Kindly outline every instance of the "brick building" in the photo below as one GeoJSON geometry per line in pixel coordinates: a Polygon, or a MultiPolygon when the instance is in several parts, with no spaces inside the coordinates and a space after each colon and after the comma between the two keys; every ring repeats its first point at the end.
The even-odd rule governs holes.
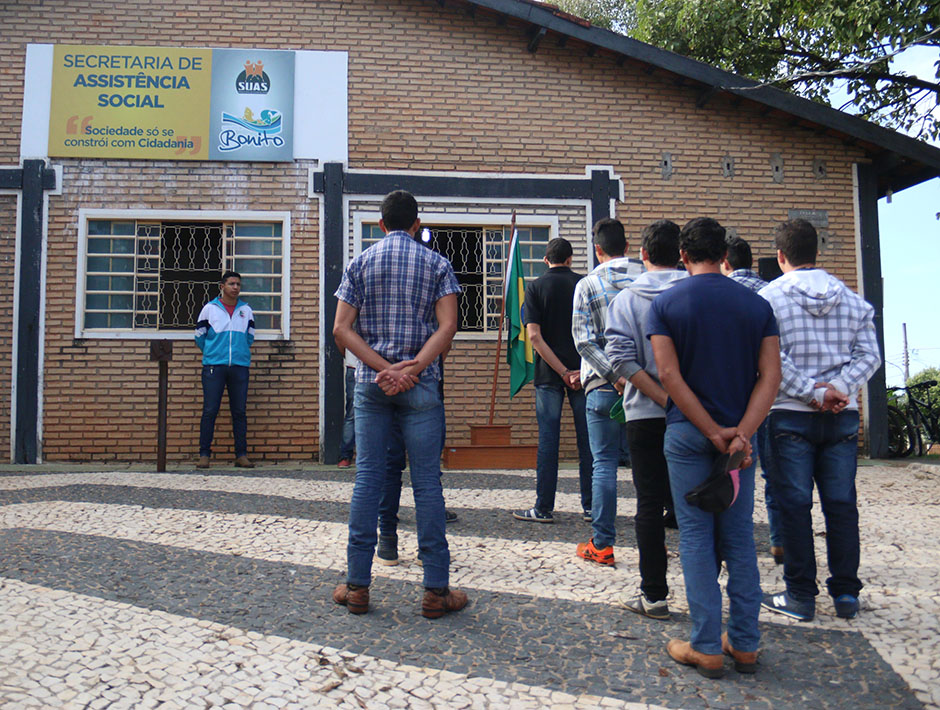
{"type": "MultiPolygon", "coordinates": [[[[127,2],[46,0],[41,9],[12,2],[0,4],[4,69],[0,76],[0,331],[0,431],[15,461],[148,460],[155,454],[158,367],[148,359],[150,339],[175,340],[169,385],[168,451],[171,461],[195,456],[201,403],[199,352],[191,342],[191,321],[224,264],[253,275],[248,299],[260,316],[249,397],[249,446],[254,459],[336,461],[342,412],[342,363],[329,335],[343,264],[376,237],[379,199],[397,186],[416,193],[433,246],[451,258],[466,288],[461,300],[461,329],[446,367],[449,442],[466,442],[469,423],[486,420],[502,270],[511,213],[515,210],[531,275],[537,274],[544,241],[563,235],[575,245],[575,271],[590,270],[590,226],[601,216],[616,215],[634,238],[652,220],[713,216],[751,242],[758,257],[772,257],[770,234],[775,223],[794,215],[807,216],[821,227],[821,265],[864,293],[882,314],[876,199],[940,174],[940,150],[833,110],[608,32],[528,0],[370,0],[230,4],[208,0],[196,6],[174,0],[127,2]],[[299,62],[295,67],[293,158],[264,161],[66,157],[47,150],[52,45],[273,50],[330,54],[342,59],[345,95],[327,97],[299,62]],[[342,104],[344,124],[333,155],[303,143],[319,137],[321,111],[342,104]]],[[[531,387],[510,403],[504,366],[496,419],[513,423],[518,443],[534,438],[534,404],[531,387]]],[[[878,375],[865,407],[872,450],[883,451],[883,373],[878,375]]],[[[217,427],[216,456],[225,460],[232,444],[224,412],[217,427]]],[[[569,426],[562,446],[573,455],[573,433],[569,426]]]]}

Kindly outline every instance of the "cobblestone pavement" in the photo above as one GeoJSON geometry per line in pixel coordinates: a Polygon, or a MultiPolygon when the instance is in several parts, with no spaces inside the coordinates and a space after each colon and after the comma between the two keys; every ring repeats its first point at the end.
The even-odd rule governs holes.
{"type": "MultiPolygon", "coordinates": [[[[670,553],[671,622],[654,622],[619,609],[614,595],[637,588],[639,580],[632,528],[633,491],[627,470],[620,471],[617,568],[599,568],[574,557],[575,543],[589,539],[590,525],[581,520],[575,471],[562,472],[554,526],[514,521],[507,511],[532,506],[533,472],[446,472],[444,480],[447,503],[460,517],[448,530],[452,554],[452,584],[468,592],[472,602],[465,611],[432,622],[419,616],[421,569],[415,558],[414,513],[406,487],[400,532],[401,566],[374,568],[371,613],[358,618],[331,603],[328,593],[344,576],[347,511],[354,473],[318,466],[157,474],[130,470],[97,472],[61,467],[0,470],[0,707],[4,708],[365,708],[806,708],[940,708],[940,656],[935,649],[940,633],[940,466],[911,464],[860,467],[858,480],[862,534],[862,614],[852,622],[836,618],[828,596],[818,598],[816,621],[802,624],[762,612],[762,665],[754,677],[730,671],[716,682],[671,662],[663,650],[668,637],[688,638],[689,623],[679,560],[670,553]]],[[[781,572],[767,552],[766,514],[758,501],[756,534],[764,590],[782,589],[781,572]]],[[[825,544],[821,512],[814,512],[821,576],[825,576],[825,544]]],[[[668,548],[678,550],[678,533],[668,532],[668,548]]]]}

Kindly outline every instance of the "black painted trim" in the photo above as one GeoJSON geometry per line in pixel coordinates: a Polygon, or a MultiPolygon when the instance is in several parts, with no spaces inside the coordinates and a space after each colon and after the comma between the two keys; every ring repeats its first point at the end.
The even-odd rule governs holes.
{"type": "MultiPolygon", "coordinates": [[[[868,164],[856,164],[859,213],[859,226],[861,237],[861,263],[863,291],[866,299],[875,309],[874,322],[878,345],[884,359],[884,306],[878,213],[878,178],[876,170],[868,164]]],[[[888,442],[886,379],[885,366],[883,362],[868,384],[868,416],[867,447],[871,458],[883,458],[887,456],[888,442]]]]}
{"type": "Polygon", "coordinates": [[[343,210],[344,176],[342,163],[326,163],[322,174],[315,174],[315,186],[319,181],[324,197],[323,260],[323,303],[321,308],[325,347],[324,360],[324,371],[321,375],[324,418],[320,444],[320,461],[327,464],[335,464],[339,459],[344,411],[344,388],[345,374],[343,358],[331,335],[337,307],[336,299],[333,295],[339,286],[343,272],[344,258],[343,249],[345,228],[343,210]]]}
{"type": "Polygon", "coordinates": [[[41,270],[44,160],[26,160],[22,170],[21,229],[18,257],[19,268],[18,291],[19,295],[16,351],[17,355],[16,380],[16,413],[14,441],[14,463],[36,464],[38,452],[39,347],[40,329],[43,325],[39,322],[41,270]]]}
{"type": "MultiPolygon", "coordinates": [[[[566,199],[589,199],[593,197],[593,184],[590,178],[488,177],[474,177],[410,174],[381,174],[349,172],[344,177],[344,194],[375,195],[384,195],[394,190],[406,189],[417,197],[451,197],[519,199],[523,198],[566,199]]],[[[316,173],[314,183],[314,191],[322,191],[322,174],[316,173]]],[[[603,175],[609,179],[608,172],[603,175]]]]}
{"type": "MultiPolygon", "coordinates": [[[[940,149],[860,118],[773,87],[759,87],[757,82],[602,28],[578,24],[556,13],[552,5],[541,5],[524,0],[463,0],[469,3],[613,52],[709,86],[765,105],[867,142],[929,168],[928,178],[940,175],[940,149]]],[[[893,183],[892,174],[880,174],[883,192],[885,182],[893,183]]],[[[904,174],[898,174],[901,181],[905,180],[904,174]]]]}
{"type": "Polygon", "coordinates": [[[22,189],[23,172],[21,168],[0,168],[0,189],[7,189],[18,190],[22,189]]]}

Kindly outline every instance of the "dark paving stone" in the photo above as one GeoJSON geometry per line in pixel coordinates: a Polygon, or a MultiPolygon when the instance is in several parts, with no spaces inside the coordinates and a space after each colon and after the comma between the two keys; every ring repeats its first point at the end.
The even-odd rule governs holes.
{"type": "MultiPolygon", "coordinates": [[[[261,514],[340,523],[348,523],[348,503],[331,501],[312,501],[273,496],[216,491],[180,490],[131,486],[76,484],[72,485],[0,491],[0,506],[18,503],[57,501],[134,505],[150,508],[180,509],[242,514],[261,514]]],[[[575,543],[588,540],[591,535],[590,523],[582,521],[580,514],[558,513],[553,525],[515,520],[508,509],[451,508],[459,516],[458,522],[448,526],[448,535],[498,537],[508,539],[575,543]]],[[[632,515],[621,515],[616,520],[617,546],[636,546],[632,515]]],[[[767,525],[755,524],[755,538],[760,555],[769,556],[767,525]]],[[[413,530],[415,526],[414,507],[403,505],[400,511],[400,528],[413,530]]],[[[666,543],[672,549],[678,549],[678,530],[667,530],[666,543]]],[[[621,496],[633,497],[633,484],[626,484],[621,496]]],[[[402,497],[403,502],[411,500],[410,490],[406,485],[402,497]]]]}
{"type": "Polygon", "coordinates": [[[472,603],[464,612],[432,622],[418,614],[419,588],[408,583],[380,578],[373,586],[373,611],[358,618],[329,602],[330,589],[340,580],[335,571],[92,536],[21,529],[0,530],[0,576],[120,602],[377,656],[385,659],[513,682],[520,681],[574,693],[585,692],[680,708],[730,708],[819,709],[868,708],[914,709],[922,707],[908,688],[859,633],[764,624],[762,667],[756,676],[742,676],[731,670],[723,681],[709,681],[670,661],[662,649],[670,636],[687,637],[689,630],[688,618],[657,624],[611,607],[470,589],[472,603]]]}

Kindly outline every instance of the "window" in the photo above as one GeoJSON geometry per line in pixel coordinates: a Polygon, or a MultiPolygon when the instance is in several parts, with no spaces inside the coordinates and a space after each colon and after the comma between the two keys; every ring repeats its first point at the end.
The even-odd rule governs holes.
{"type": "MultiPolygon", "coordinates": [[[[450,260],[463,291],[458,297],[458,331],[463,332],[496,332],[500,325],[500,303],[502,296],[505,261],[507,257],[511,235],[509,226],[446,225],[429,223],[423,225],[420,237],[423,243],[450,260]]],[[[520,252],[527,282],[541,275],[547,268],[542,260],[550,232],[548,226],[517,226],[520,252]]],[[[363,224],[361,241],[363,250],[380,240],[384,234],[377,224],[363,224]]]]}
{"type": "Polygon", "coordinates": [[[77,326],[79,337],[152,336],[156,333],[190,335],[201,307],[219,294],[218,283],[223,270],[234,270],[242,274],[242,298],[252,306],[257,332],[277,337],[287,335],[283,302],[287,286],[284,272],[285,256],[285,219],[274,221],[122,218],[85,216],[84,273],[80,275],[80,304],[77,326]]]}

